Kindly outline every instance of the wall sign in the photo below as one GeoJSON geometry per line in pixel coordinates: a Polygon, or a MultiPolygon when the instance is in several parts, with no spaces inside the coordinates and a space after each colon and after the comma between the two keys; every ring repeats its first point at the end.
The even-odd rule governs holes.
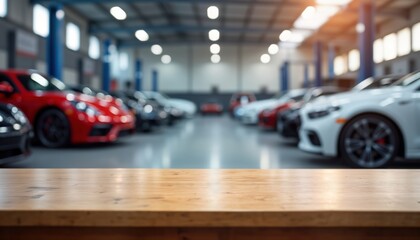
{"type": "Polygon", "coordinates": [[[24,56],[29,57],[35,58],[37,56],[38,52],[38,38],[32,34],[22,31],[17,31],[15,40],[16,42],[16,54],[24,56]]]}

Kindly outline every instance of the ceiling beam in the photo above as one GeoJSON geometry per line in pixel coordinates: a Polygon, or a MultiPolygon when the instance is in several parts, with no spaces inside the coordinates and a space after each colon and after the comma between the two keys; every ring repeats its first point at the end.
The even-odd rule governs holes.
{"type": "MultiPolygon", "coordinates": [[[[128,40],[126,41],[121,41],[119,47],[124,48],[131,48],[135,47],[138,48],[145,47],[149,47],[154,44],[167,45],[180,45],[201,44],[210,44],[215,43],[209,40],[202,40],[196,39],[198,40],[186,40],[166,41],[160,42],[154,41],[150,41],[144,42],[128,40]]],[[[267,41],[263,42],[252,40],[239,41],[237,40],[231,41],[233,40],[225,40],[223,41],[217,41],[218,44],[249,44],[256,45],[269,44],[273,42],[271,41],[267,41]]]]}
{"type": "MultiPolygon", "coordinates": [[[[166,25],[142,25],[119,27],[110,27],[92,26],[90,30],[92,34],[93,33],[109,33],[130,32],[134,32],[138,30],[138,29],[142,29],[149,32],[207,32],[215,27],[194,26],[178,25],[174,25],[168,24],[166,25]]],[[[224,27],[222,28],[217,28],[221,33],[226,32],[233,32],[240,33],[244,32],[261,33],[279,33],[285,29],[283,28],[257,28],[239,27],[241,28],[233,27],[224,27]]]]}
{"type": "MultiPolygon", "coordinates": [[[[200,1],[194,0],[31,0],[32,3],[46,3],[44,4],[53,3],[59,3],[69,5],[81,4],[104,3],[172,3],[179,2],[188,3],[211,4],[221,4],[225,3],[234,4],[246,4],[255,3],[255,0],[198,0],[200,1]]],[[[258,0],[258,4],[275,5],[281,4],[283,2],[280,0],[258,0]]],[[[291,2],[291,4],[302,5],[302,2],[294,1],[298,3],[291,2]]]]}

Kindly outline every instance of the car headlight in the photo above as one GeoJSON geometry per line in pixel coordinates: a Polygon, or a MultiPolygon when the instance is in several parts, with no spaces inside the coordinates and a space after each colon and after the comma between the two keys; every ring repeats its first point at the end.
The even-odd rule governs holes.
{"type": "Polygon", "coordinates": [[[153,110],[153,106],[148,104],[144,106],[143,111],[144,113],[148,114],[152,112],[153,110]]]}
{"type": "Polygon", "coordinates": [[[339,106],[328,106],[330,107],[326,107],[326,108],[313,111],[312,111],[308,113],[308,117],[311,119],[315,119],[324,117],[329,115],[330,113],[338,111],[341,109],[339,106]]]}
{"type": "Polygon", "coordinates": [[[13,115],[13,116],[17,121],[23,125],[27,124],[28,122],[27,118],[26,118],[25,114],[16,107],[12,107],[11,111],[13,115]]]}
{"type": "Polygon", "coordinates": [[[71,101],[72,105],[80,112],[84,112],[85,113],[89,116],[97,116],[101,115],[101,112],[97,109],[94,107],[89,105],[84,102],[76,101],[71,101]]]}

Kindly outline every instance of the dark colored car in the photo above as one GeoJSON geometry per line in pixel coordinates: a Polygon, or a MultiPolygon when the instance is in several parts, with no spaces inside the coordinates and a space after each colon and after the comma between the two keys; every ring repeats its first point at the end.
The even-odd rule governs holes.
{"type": "MultiPolygon", "coordinates": [[[[30,151],[30,143],[32,136],[32,131],[29,122],[24,114],[16,107],[10,104],[4,104],[0,103],[0,165],[5,163],[22,159],[25,156],[29,155],[30,151]]],[[[3,92],[2,86],[0,84],[0,93],[3,92]]]]}
{"type": "Polygon", "coordinates": [[[200,110],[200,111],[202,115],[211,114],[215,114],[219,115],[223,114],[223,112],[224,110],[222,105],[216,101],[214,100],[209,100],[209,101],[202,104],[201,103],[200,110]]]}
{"type": "Polygon", "coordinates": [[[157,127],[167,124],[168,119],[168,115],[159,105],[154,102],[150,100],[142,93],[138,91],[134,91],[126,92],[122,91],[112,92],[112,95],[122,100],[135,115],[136,117],[136,126],[138,131],[150,131],[157,127]]]}
{"type": "Polygon", "coordinates": [[[5,71],[0,71],[0,84],[2,88],[8,90],[0,94],[0,102],[13,104],[23,111],[34,128],[35,138],[43,145],[47,147],[61,147],[68,144],[94,143],[105,142],[114,142],[120,137],[133,132],[134,126],[134,119],[133,115],[121,106],[112,101],[107,101],[94,97],[69,91],[65,84],[59,80],[33,71],[21,70],[9,70],[5,71]]]}
{"type": "Polygon", "coordinates": [[[248,103],[256,101],[256,98],[254,94],[250,93],[235,93],[231,98],[228,111],[233,118],[234,115],[234,109],[242,105],[248,104],[248,103]]]}
{"type": "Polygon", "coordinates": [[[167,123],[171,126],[171,125],[175,124],[178,120],[186,118],[185,117],[185,112],[171,105],[169,101],[165,98],[157,96],[162,96],[162,94],[154,92],[148,91],[144,92],[143,90],[142,94],[147,97],[148,100],[156,104],[159,108],[167,113],[168,117],[167,123]]]}
{"type": "Polygon", "coordinates": [[[301,101],[297,102],[294,104],[290,105],[290,107],[284,111],[278,112],[277,117],[277,130],[282,137],[289,138],[299,138],[299,130],[301,125],[301,121],[299,113],[301,108],[307,103],[317,98],[322,96],[326,96],[336,94],[342,92],[341,88],[333,87],[321,87],[319,88],[315,88],[309,89],[301,101]]]}

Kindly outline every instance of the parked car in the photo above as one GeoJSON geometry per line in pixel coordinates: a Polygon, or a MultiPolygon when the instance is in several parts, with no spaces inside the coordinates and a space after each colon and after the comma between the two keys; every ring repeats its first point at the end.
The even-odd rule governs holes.
{"type": "Polygon", "coordinates": [[[243,124],[250,125],[254,125],[258,124],[258,116],[261,111],[268,109],[273,109],[277,106],[282,105],[290,101],[298,101],[302,100],[307,90],[305,89],[297,89],[288,91],[286,94],[280,94],[275,97],[274,98],[260,101],[257,101],[247,105],[242,108],[242,112],[240,120],[243,124]]]}
{"type": "Polygon", "coordinates": [[[301,121],[299,115],[300,109],[306,104],[318,98],[336,94],[342,92],[341,88],[325,86],[327,87],[310,88],[305,95],[302,101],[297,102],[292,104],[289,104],[289,108],[283,110],[276,113],[276,128],[280,135],[286,138],[299,138],[299,132],[301,121]]]}
{"type": "Polygon", "coordinates": [[[138,131],[150,131],[157,127],[167,124],[168,114],[160,108],[158,104],[152,101],[148,100],[146,96],[142,93],[138,91],[125,92],[123,91],[117,91],[110,94],[120,99],[121,99],[136,116],[136,127],[138,131]]]}
{"type": "Polygon", "coordinates": [[[234,113],[235,109],[239,107],[247,104],[256,101],[256,98],[254,94],[250,93],[235,93],[231,98],[229,108],[229,112],[232,117],[234,116],[234,113]]]}
{"type": "Polygon", "coordinates": [[[300,130],[300,139],[299,148],[306,151],[335,157],[340,156],[353,166],[365,168],[374,168],[383,167],[389,164],[398,157],[409,159],[420,158],[420,125],[418,121],[420,117],[420,72],[416,72],[401,79],[387,88],[374,89],[357,92],[352,92],[339,94],[312,102],[303,107],[300,114],[302,121],[302,126],[300,130]]]}
{"type": "Polygon", "coordinates": [[[6,91],[0,94],[0,102],[13,104],[22,110],[28,118],[34,129],[36,139],[43,145],[47,147],[59,147],[70,144],[105,142],[111,142],[116,140],[121,136],[126,135],[134,130],[134,118],[132,114],[120,107],[116,106],[109,102],[88,95],[75,93],[71,91],[66,91],[66,85],[58,79],[48,77],[36,72],[23,70],[8,70],[6,71],[0,71],[0,83],[6,91]]]}
{"type": "Polygon", "coordinates": [[[218,102],[214,100],[210,100],[204,103],[200,106],[200,110],[202,115],[211,114],[215,114],[219,115],[223,114],[223,112],[224,110],[222,105],[218,102]]]}
{"type": "MultiPolygon", "coordinates": [[[[28,120],[24,114],[16,107],[10,104],[6,104],[0,103],[0,164],[2,164],[21,159],[30,154],[30,143],[32,136],[32,130],[28,120]]],[[[0,94],[7,94],[11,91],[4,85],[0,84],[0,94]]]]}
{"type": "Polygon", "coordinates": [[[196,113],[197,109],[196,105],[192,102],[187,100],[174,98],[171,98],[163,93],[150,91],[145,91],[143,92],[149,99],[154,100],[167,107],[171,107],[172,108],[176,111],[182,111],[182,117],[192,118],[196,113]]]}
{"type": "Polygon", "coordinates": [[[159,106],[159,108],[163,110],[167,113],[168,117],[168,121],[167,121],[170,126],[174,124],[179,120],[184,118],[185,116],[185,112],[172,105],[167,99],[163,97],[159,97],[159,95],[151,94],[151,92],[140,92],[145,96],[146,96],[148,100],[154,103],[159,106]]]}

